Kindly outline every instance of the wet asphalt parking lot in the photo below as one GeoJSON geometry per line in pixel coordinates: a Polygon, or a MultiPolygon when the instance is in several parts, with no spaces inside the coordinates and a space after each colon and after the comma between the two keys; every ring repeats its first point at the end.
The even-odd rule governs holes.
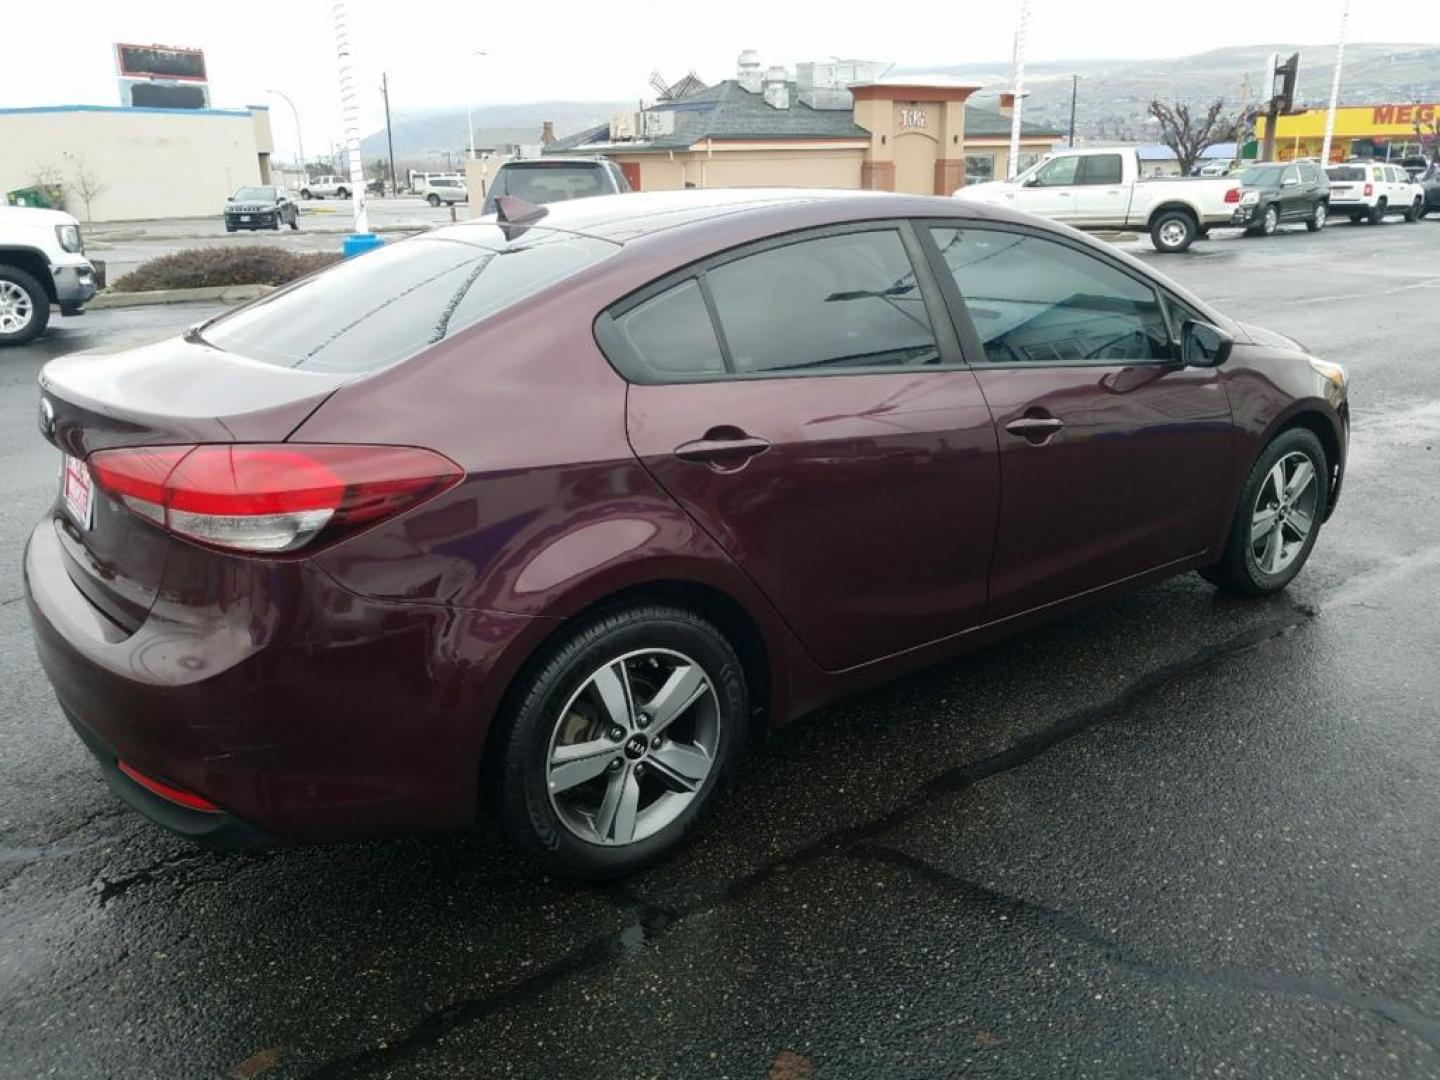
{"type": "Polygon", "coordinates": [[[164,834],[121,806],[59,714],[32,650],[19,577],[22,542],[53,496],[58,460],[35,431],[35,375],[48,356],[188,325],[205,309],[102,311],[61,322],[45,342],[0,356],[0,994],[0,1073],[7,1077],[778,1077],[1440,1077],[1440,327],[1440,221],[1287,232],[1269,241],[1219,237],[1178,258],[1132,249],[1236,316],[1291,334],[1351,369],[1354,434],[1346,491],[1307,568],[1286,595],[1259,603],[1221,599],[1194,574],[1151,587],[823,711],[755,745],[734,791],[697,841],[672,862],[620,885],[581,888],[548,881],[508,854],[491,832],[243,854],[212,854],[164,834]]]}

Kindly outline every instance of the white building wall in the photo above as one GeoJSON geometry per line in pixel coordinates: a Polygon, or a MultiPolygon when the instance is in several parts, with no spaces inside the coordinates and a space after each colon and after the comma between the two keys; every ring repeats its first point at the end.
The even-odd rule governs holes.
{"type": "Polygon", "coordinates": [[[227,195],[242,185],[261,183],[259,133],[268,134],[268,119],[261,125],[248,111],[127,109],[95,106],[24,110],[0,110],[0,193],[32,185],[39,170],[49,165],[59,170],[66,182],[68,210],[83,220],[86,210],[72,180],[81,159],[105,188],[91,201],[92,220],[105,221],[219,215],[227,195]]]}

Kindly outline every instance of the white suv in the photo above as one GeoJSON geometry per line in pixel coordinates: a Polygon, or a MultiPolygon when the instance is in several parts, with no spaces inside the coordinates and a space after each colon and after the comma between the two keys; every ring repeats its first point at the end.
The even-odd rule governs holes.
{"type": "Polygon", "coordinates": [[[78,221],[70,214],[55,210],[0,206],[0,346],[23,344],[41,334],[50,320],[52,304],[58,306],[62,315],[78,315],[96,292],[95,269],[86,257],[78,221]]]}
{"type": "Polygon", "coordinates": [[[1355,161],[1345,164],[1329,166],[1326,171],[1330,182],[1330,211],[1332,215],[1348,214],[1353,222],[1366,221],[1371,224],[1379,224],[1386,215],[1402,215],[1407,223],[1418,220],[1424,208],[1425,194],[1422,186],[1412,181],[1404,169],[1399,166],[1372,162],[1355,161]]]}
{"type": "Polygon", "coordinates": [[[454,203],[468,201],[468,189],[461,180],[451,177],[428,177],[419,184],[416,190],[432,207],[437,207],[444,203],[454,203]]]}
{"type": "Polygon", "coordinates": [[[322,199],[326,197],[348,198],[353,188],[347,178],[334,175],[317,177],[302,185],[299,192],[300,198],[305,199],[322,199]]]}

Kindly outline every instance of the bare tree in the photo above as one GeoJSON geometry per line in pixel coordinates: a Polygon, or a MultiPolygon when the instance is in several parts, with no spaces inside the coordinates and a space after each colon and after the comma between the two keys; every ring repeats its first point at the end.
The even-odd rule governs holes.
{"type": "Polygon", "coordinates": [[[67,153],[63,155],[71,162],[71,179],[75,190],[85,205],[85,219],[88,224],[92,219],[92,201],[108,190],[108,185],[88,164],[83,154],[77,155],[67,153]]]}
{"type": "Polygon", "coordinates": [[[1224,99],[1217,99],[1206,108],[1203,116],[1192,115],[1189,105],[1183,102],[1168,105],[1156,99],[1150,102],[1147,111],[1160,125],[1160,139],[1175,154],[1182,175],[1188,176],[1204,151],[1211,146],[1223,140],[1236,129],[1236,119],[1223,117],[1224,99]]]}
{"type": "Polygon", "coordinates": [[[52,162],[37,164],[30,177],[31,185],[42,190],[53,208],[65,209],[65,193],[64,175],[59,166],[52,162]]]}

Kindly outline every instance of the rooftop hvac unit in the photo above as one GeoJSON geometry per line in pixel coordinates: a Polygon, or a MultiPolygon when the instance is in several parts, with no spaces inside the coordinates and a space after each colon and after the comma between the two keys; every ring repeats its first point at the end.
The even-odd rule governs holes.
{"type": "Polygon", "coordinates": [[[638,126],[644,138],[651,139],[662,136],[673,134],[675,130],[675,112],[670,110],[651,110],[637,114],[638,126]]]}
{"type": "Polygon", "coordinates": [[[613,115],[609,125],[609,134],[611,142],[633,140],[636,136],[636,113],[630,112],[621,112],[613,115]]]}

